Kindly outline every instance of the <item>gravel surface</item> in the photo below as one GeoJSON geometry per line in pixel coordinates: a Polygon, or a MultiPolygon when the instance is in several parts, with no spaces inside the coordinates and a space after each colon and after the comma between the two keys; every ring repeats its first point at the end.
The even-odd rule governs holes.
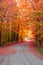
{"type": "MultiPolygon", "coordinates": [[[[38,57],[31,53],[28,46],[24,44],[20,44],[16,45],[10,46],[6,48],[4,48],[4,50],[9,49],[7,50],[11,49],[10,50],[9,52],[16,49],[16,53],[6,54],[4,54],[0,55],[0,65],[43,65],[43,61],[38,58],[38,57]]],[[[4,52],[4,51],[3,50],[3,52],[4,52]]]]}

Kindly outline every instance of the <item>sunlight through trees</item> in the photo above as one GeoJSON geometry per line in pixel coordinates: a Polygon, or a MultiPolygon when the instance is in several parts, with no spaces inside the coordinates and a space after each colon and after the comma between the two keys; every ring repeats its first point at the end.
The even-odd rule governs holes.
{"type": "Polygon", "coordinates": [[[39,45],[42,43],[43,43],[43,2],[42,4],[43,1],[41,0],[0,0],[0,45],[4,45],[9,43],[6,42],[18,41],[22,41],[25,40],[26,37],[28,40],[34,40],[38,41],[39,45]]]}

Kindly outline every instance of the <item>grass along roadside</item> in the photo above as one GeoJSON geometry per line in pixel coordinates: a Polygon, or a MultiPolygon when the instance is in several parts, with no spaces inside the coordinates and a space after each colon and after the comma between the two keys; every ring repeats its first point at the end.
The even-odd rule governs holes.
{"type": "Polygon", "coordinates": [[[41,48],[37,47],[36,49],[42,56],[43,54],[43,48],[41,48]]]}

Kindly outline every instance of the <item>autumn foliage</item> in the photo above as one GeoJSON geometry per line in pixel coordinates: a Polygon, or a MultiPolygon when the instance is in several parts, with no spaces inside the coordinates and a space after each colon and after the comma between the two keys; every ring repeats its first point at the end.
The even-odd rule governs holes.
{"type": "Polygon", "coordinates": [[[17,41],[21,41],[25,40],[26,37],[28,40],[34,40],[38,41],[39,45],[40,44],[42,43],[43,45],[43,1],[41,0],[0,0],[0,45],[4,45],[5,43],[8,44],[7,42],[17,41]]]}

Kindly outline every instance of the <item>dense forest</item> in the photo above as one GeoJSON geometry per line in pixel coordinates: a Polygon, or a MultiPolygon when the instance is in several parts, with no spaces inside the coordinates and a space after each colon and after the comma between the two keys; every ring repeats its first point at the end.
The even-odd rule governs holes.
{"type": "Polygon", "coordinates": [[[26,37],[28,40],[34,40],[36,45],[39,46],[43,46],[43,0],[0,0],[0,46],[3,45],[8,44],[8,42],[16,41],[14,42],[18,41],[22,41],[25,40],[26,37]]]}

